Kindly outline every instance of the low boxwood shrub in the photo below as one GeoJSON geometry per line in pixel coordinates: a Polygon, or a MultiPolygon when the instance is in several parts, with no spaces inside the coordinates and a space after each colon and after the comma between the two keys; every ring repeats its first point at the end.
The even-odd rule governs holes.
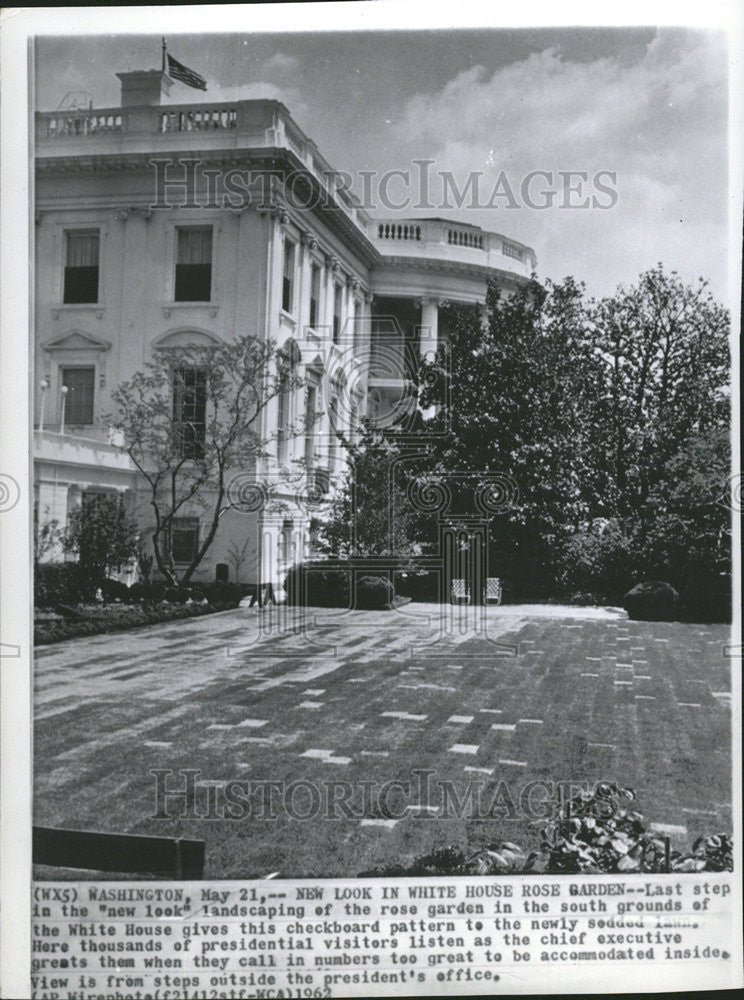
{"type": "Polygon", "coordinates": [[[138,581],[131,585],[128,595],[129,600],[139,602],[157,602],[162,600],[166,587],[165,581],[138,581]]]}
{"type": "Polygon", "coordinates": [[[85,617],[72,619],[39,619],[34,624],[34,641],[37,646],[72,638],[119,631],[140,626],[199,616],[229,609],[235,605],[218,604],[186,603],[177,604],[164,602],[159,604],[93,606],[81,608],[85,617]]]}
{"type": "Polygon", "coordinates": [[[76,604],[94,596],[91,586],[86,580],[77,562],[64,562],[62,563],[42,563],[35,566],[34,581],[34,599],[36,607],[47,608],[60,604],[76,604]]]}
{"type": "Polygon", "coordinates": [[[359,578],[356,584],[356,600],[355,605],[357,609],[382,609],[391,606],[394,596],[394,587],[388,578],[370,575],[359,578]]]}
{"type": "Polygon", "coordinates": [[[435,571],[411,571],[395,572],[395,590],[398,595],[408,597],[415,602],[438,602],[440,598],[440,583],[441,575],[435,571]]]}
{"type": "Polygon", "coordinates": [[[131,601],[130,588],[125,584],[120,581],[112,579],[106,579],[102,585],[101,590],[104,601],[108,602],[119,601],[131,601]]]}
{"type": "Polygon", "coordinates": [[[351,589],[350,585],[351,573],[347,570],[335,568],[325,568],[320,565],[300,564],[290,569],[284,583],[288,603],[300,606],[349,607],[351,589]]]}

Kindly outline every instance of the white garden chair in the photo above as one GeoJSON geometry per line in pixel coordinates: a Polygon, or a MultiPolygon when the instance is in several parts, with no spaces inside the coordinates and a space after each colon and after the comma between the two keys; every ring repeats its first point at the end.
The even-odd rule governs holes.
{"type": "Polygon", "coordinates": [[[484,599],[484,604],[500,604],[502,600],[502,586],[500,578],[487,578],[484,599]]]}
{"type": "Polygon", "coordinates": [[[452,580],[451,587],[451,603],[456,604],[470,604],[471,598],[470,592],[465,579],[456,578],[452,580]]]}

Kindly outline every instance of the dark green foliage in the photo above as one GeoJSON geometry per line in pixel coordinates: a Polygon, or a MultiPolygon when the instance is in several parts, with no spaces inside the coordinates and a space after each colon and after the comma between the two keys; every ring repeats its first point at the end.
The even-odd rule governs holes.
{"type": "MultiPolygon", "coordinates": [[[[352,563],[347,568],[308,563],[293,566],[288,573],[284,585],[289,604],[301,606],[336,607],[352,607],[352,563]]],[[[387,577],[366,575],[356,579],[353,606],[358,609],[376,609],[391,608],[395,594],[393,585],[387,577]]]]}
{"type": "Polygon", "coordinates": [[[636,799],[632,790],[608,783],[600,783],[593,792],[581,792],[564,805],[557,805],[554,820],[541,828],[541,849],[527,855],[519,845],[505,841],[496,841],[472,854],[455,847],[445,847],[418,859],[408,866],[397,865],[362,873],[360,877],[432,875],[436,876],[522,874],[601,874],[614,872],[633,873],[682,873],[733,870],[733,843],[726,833],[698,838],[688,852],[673,851],[667,839],[646,829],[643,815],[628,806],[636,799]]]}
{"type": "Polygon", "coordinates": [[[130,599],[130,588],[125,584],[120,581],[113,579],[105,579],[101,585],[101,594],[105,603],[109,603],[117,601],[125,602],[130,599]]]}
{"type": "Polygon", "coordinates": [[[673,621],[678,617],[679,595],[670,584],[663,581],[642,581],[634,586],[624,597],[623,605],[631,620],[658,621],[673,621]]]}
{"type": "Polygon", "coordinates": [[[389,579],[377,576],[363,576],[356,581],[356,608],[360,610],[365,609],[382,609],[391,605],[394,597],[394,588],[389,579]]]}
{"type": "Polygon", "coordinates": [[[442,596],[447,597],[441,594],[441,574],[433,571],[421,571],[410,570],[403,572],[397,572],[395,578],[395,589],[397,594],[410,598],[414,601],[429,602],[437,602],[441,600],[442,596]]]}
{"type": "Polygon", "coordinates": [[[137,554],[138,532],[136,523],[126,510],[122,498],[117,495],[92,494],[83,497],[82,503],[70,513],[63,543],[66,551],[76,554],[81,571],[94,589],[101,587],[108,576],[118,570],[137,554]]]}
{"type": "Polygon", "coordinates": [[[405,492],[413,471],[396,464],[399,448],[394,432],[384,433],[372,430],[368,424],[363,427],[358,440],[354,443],[346,442],[348,465],[347,474],[332,502],[329,514],[317,524],[317,541],[321,553],[337,558],[391,556],[403,557],[415,552],[415,543],[422,530],[422,519],[410,505],[405,492]]]}
{"type": "Polygon", "coordinates": [[[351,583],[351,571],[326,568],[309,564],[301,564],[290,568],[284,584],[288,603],[299,606],[350,607],[351,583]]]}
{"type": "MultiPolygon", "coordinates": [[[[452,468],[507,475],[515,485],[514,503],[489,519],[490,572],[507,580],[510,601],[588,593],[613,604],[639,579],[669,579],[690,614],[701,593],[716,591],[713,612],[723,610],[730,559],[730,511],[724,502],[729,466],[729,314],[706,293],[704,282],[689,287],[659,266],[641,276],[636,286],[598,302],[584,300],[583,287],[569,278],[559,284],[534,282],[505,299],[494,284],[488,294],[489,320],[484,328],[476,311],[462,306],[449,310],[450,343],[440,348],[438,367],[451,370],[450,405],[429,425],[443,436],[429,447],[430,471],[444,475],[452,468]]],[[[423,406],[446,402],[438,379],[421,394],[423,406]]]]}
{"type": "Polygon", "coordinates": [[[140,626],[204,615],[234,608],[238,602],[233,598],[220,600],[215,598],[207,603],[194,602],[186,603],[187,598],[176,602],[145,602],[138,604],[114,604],[103,607],[77,606],[82,617],[74,620],[57,618],[38,617],[34,625],[34,644],[44,645],[70,638],[120,631],[140,626]]]}
{"type": "Polygon", "coordinates": [[[91,585],[78,563],[44,563],[37,565],[34,575],[34,600],[36,608],[49,608],[59,604],[75,604],[87,598],[92,598],[91,585]]]}

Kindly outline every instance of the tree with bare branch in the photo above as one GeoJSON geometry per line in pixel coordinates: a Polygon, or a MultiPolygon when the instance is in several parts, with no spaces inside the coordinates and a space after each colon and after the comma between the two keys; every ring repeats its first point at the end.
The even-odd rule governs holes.
{"type": "Polygon", "coordinates": [[[280,394],[293,392],[301,381],[282,364],[283,355],[272,342],[245,335],[229,343],[158,350],[154,359],[128,380],[119,385],[112,397],[119,410],[111,423],[122,433],[124,449],[141,475],[144,493],[153,517],[151,536],[155,560],[161,574],[171,585],[187,585],[214,540],[222,515],[236,503],[229,484],[236,473],[256,474],[259,462],[267,453],[267,445],[274,436],[266,430],[266,412],[272,400],[280,394]],[[193,516],[195,509],[201,512],[202,531],[190,560],[179,576],[173,550],[174,528],[179,517],[193,516]]]}

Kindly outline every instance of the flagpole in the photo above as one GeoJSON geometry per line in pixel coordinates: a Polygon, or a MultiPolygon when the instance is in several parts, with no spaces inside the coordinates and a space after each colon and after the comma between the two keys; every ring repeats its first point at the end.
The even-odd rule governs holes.
{"type": "Polygon", "coordinates": [[[166,74],[166,41],[164,37],[162,39],[162,72],[166,74]]]}

